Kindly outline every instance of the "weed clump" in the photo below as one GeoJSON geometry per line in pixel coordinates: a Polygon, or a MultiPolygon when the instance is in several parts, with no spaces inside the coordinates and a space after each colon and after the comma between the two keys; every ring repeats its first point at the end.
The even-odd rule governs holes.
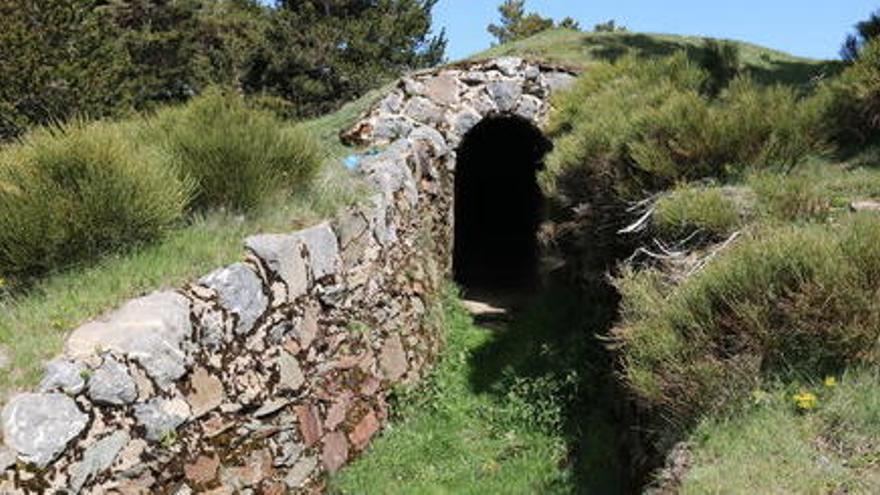
{"type": "Polygon", "coordinates": [[[34,276],[73,263],[93,260],[103,254],[154,240],[181,219],[192,192],[191,184],[163,162],[152,149],[138,144],[132,137],[132,128],[123,124],[74,122],[59,129],[34,131],[20,143],[9,147],[0,154],[0,272],[17,277],[34,276]]]}
{"type": "Polygon", "coordinates": [[[242,211],[253,209],[274,193],[284,190],[291,191],[301,190],[309,185],[319,169],[322,158],[317,142],[302,129],[288,126],[268,112],[250,108],[240,97],[212,89],[184,106],[160,111],[153,120],[147,122],[146,134],[156,141],[171,164],[197,185],[191,208],[198,210],[221,208],[242,211]]]}

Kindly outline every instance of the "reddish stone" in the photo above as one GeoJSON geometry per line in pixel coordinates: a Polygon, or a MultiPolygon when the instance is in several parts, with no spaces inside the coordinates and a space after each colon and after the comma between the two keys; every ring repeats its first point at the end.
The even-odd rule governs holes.
{"type": "Polygon", "coordinates": [[[319,419],[317,410],[314,405],[299,405],[294,408],[299,421],[300,430],[305,446],[309,447],[315,444],[321,437],[323,433],[319,419]]]}
{"type": "Polygon", "coordinates": [[[387,379],[393,382],[399,380],[406,373],[408,366],[406,354],[400,339],[396,334],[386,339],[380,354],[380,366],[387,379]]]}
{"type": "Polygon", "coordinates": [[[262,495],[283,495],[287,493],[287,490],[285,484],[280,482],[271,482],[264,484],[259,493],[262,495]]]}
{"type": "Polygon", "coordinates": [[[319,328],[318,325],[318,317],[321,307],[316,303],[312,303],[306,306],[299,334],[300,340],[300,344],[303,349],[308,349],[311,345],[317,336],[319,328]]]}
{"type": "Polygon", "coordinates": [[[266,449],[252,452],[243,466],[236,466],[228,469],[227,474],[223,476],[223,480],[235,480],[235,484],[247,487],[253,486],[258,484],[262,481],[271,477],[274,473],[271,453],[266,449]]]}
{"type": "Polygon", "coordinates": [[[219,457],[214,456],[200,455],[195,461],[184,466],[185,475],[188,480],[197,485],[206,483],[215,480],[220,463],[219,457]]]}
{"type": "Polygon", "coordinates": [[[354,428],[349,434],[349,438],[357,450],[362,450],[368,443],[373,436],[380,429],[380,423],[374,411],[371,408],[368,412],[354,428]]]}
{"type": "Polygon", "coordinates": [[[322,460],[328,472],[333,473],[339,470],[345,463],[348,457],[348,442],[344,434],[338,432],[334,432],[327,435],[324,439],[324,443],[322,455],[322,460]]]}
{"type": "Polygon", "coordinates": [[[212,438],[217,436],[228,430],[234,426],[234,422],[225,420],[223,417],[218,415],[204,421],[202,425],[205,436],[209,438],[212,438]]]}
{"type": "Polygon", "coordinates": [[[288,352],[293,355],[298,355],[301,350],[300,346],[295,340],[291,339],[287,339],[281,346],[288,352]]]}
{"type": "Polygon", "coordinates": [[[350,406],[352,396],[350,392],[346,392],[335,401],[327,412],[327,417],[325,421],[325,428],[331,431],[336,429],[345,419],[350,406]]]}
{"type": "Polygon", "coordinates": [[[372,375],[365,379],[361,386],[360,391],[362,395],[368,396],[372,396],[379,390],[381,383],[380,379],[372,375]]]}

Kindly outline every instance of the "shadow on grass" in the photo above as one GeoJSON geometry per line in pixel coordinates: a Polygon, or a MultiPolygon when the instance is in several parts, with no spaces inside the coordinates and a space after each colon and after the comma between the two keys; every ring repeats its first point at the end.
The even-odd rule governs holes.
{"type": "Polygon", "coordinates": [[[559,493],[623,494],[635,493],[638,488],[628,481],[630,475],[623,442],[625,433],[621,399],[613,379],[611,359],[600,336],[606,334],[614,318],[617,296],[609,287],[594,287],[584,293],[560,283],[555,283],[522,307],[514,310],[511,323],[500,329],[486,329],[494,333],[492,339],[473,353],[471,361],[471,385],[476,392],[495,395],[499,402],[514,403],[513,413],[538,428],[545,428],[565,439],[569,453],[564,468],[570,472],[566,486],[547,487],[546,492],[559,493]]]}

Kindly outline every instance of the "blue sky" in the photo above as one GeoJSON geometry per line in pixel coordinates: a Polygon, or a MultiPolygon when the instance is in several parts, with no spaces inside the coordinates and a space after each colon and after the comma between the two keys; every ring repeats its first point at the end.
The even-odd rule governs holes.
{"type": "MultiPolygon", "coordinates": [[[[633,31],[701,35],[747,41],[806,57],[823,58],[837,58],[841,43],[854,24],[863,19],[880,6],[880,1],[858,0],[527,0],[525,9],[558,19],[569,16],[578,20],[583,28],[589,29],[597,23],[613,18],[633,31]]],[[[434,25],[446,28],[449,41],[447,56],[452,60],[462,58],[488,47],[493,39],[486,31],[487,24],[498,21],[497,7],[502,0],[440,0],[434,10],[434,25]]]]}

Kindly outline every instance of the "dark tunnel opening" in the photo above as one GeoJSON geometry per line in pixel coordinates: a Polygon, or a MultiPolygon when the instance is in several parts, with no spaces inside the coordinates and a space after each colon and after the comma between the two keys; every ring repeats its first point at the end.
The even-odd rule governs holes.
{"type": "Polygon", "coordinates": [[[553,146],[531,122],[515,116],[496,116],[486,118],[466,134],[458,150],[455,180],[455,234],[453,266],[455,281],[466,291],[478,291],[521,288],[533,286],[537,282],[539,249],[537,231],[543,216],[543,196],[537,181],[537,172],[543,168],[543,157],[553,146]]]}

